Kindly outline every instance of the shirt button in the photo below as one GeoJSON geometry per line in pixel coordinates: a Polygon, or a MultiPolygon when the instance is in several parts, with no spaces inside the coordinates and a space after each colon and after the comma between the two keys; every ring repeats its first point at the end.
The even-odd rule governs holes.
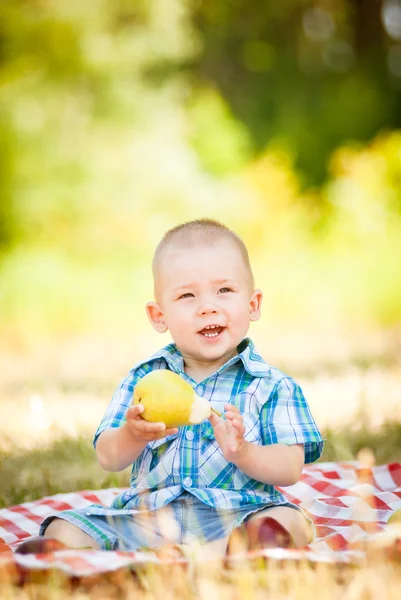
{"type": "Polygon", "coordinates": [[[191,430],[187,430],[185,436],[187,440],[193,440],[194,438],[194,432],[191,430]]]}
{"type": "Polygon", "coordinates": [[[184,478],[183,482],[184,486],[189,487],[191,487],[193,482],[192,483],[192,479],[189,477],[185,477],[187,478],[184,478]]]}
{"type": "Polygon", "coordinates": [[[201,385],[196,388],[196,391],[199,396],[203,396],[204,390],[203,385],[202,387],[201,385]]]}

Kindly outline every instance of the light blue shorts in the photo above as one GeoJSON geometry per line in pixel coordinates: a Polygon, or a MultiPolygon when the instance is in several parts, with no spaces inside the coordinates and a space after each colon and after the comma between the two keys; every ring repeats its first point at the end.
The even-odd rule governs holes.
{"type": "MultiPolygon", "coordinates": [[[[227,537],[237,527],[249,516],[253,513],[273,507],[278,505],[252,507],[248,506],[237,509],[215,509],[205,504],[188,492],[184,493],[163,508],[151,511],[146,510],[132,513],[97,515],[91,514],[90,507],[64,511],[51,515],[45,519],[40,528],[40,535],[43,535],[50,522],[55,518],[66,520],[91,536],[103,550],[136,551],[140,549],[156,548],[168,544],[203,544],[227,537]]],[[[279,506],[288,506],[301,511],[295,504],[287,503],[279,506]]]]}

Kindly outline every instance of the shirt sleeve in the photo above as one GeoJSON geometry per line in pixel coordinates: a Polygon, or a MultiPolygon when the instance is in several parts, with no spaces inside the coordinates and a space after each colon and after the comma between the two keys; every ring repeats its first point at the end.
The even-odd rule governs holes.
{"type": "Polygon", "coordinates": [[[128,376],[121,381],[114,394],[93,439],[93,444],[95,448],[97,441],[102,432],[107,429],[120,427],[125,421],[125,416],[127,409],[131,406],[134,387],[137,378],[134,375],[132,371],[128,376]]]}
{"type": "Polygon", "coordinates": [[[286,445],[303,444],[305,453],[305,463],[311,463],[317,460],[322,454],[324,443],[319,430],[313,418],[308,404],[299,385],[289,377],[285,377],[277,383],[270,396],[261,409],[260,416],[263,444],[272,444],[281,443],[286,445]]]}

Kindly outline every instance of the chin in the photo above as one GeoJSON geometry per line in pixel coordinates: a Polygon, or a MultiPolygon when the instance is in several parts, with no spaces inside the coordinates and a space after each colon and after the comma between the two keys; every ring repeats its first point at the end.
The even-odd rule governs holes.
{"type": "Polygon", "coordinates": [[[205,351],[204,350],[203,355],[210,360],[217,360],[222,358],[227,355],[232,354],[236,354],[236,346],[233,347],[229,346],[231,347],[217,348],[212,348],[211,347],[209,351],[205,351]]]}

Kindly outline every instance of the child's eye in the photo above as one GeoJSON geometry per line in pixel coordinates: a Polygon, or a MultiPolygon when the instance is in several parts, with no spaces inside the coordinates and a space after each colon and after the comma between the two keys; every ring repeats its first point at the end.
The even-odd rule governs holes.
{"type": "Polygon", "coordinates": [[[193,297],[195,296],[191,293],[186,293],[182,295],[177,299],[184,299],[189,297],[193,297]]]}
{"type": "Polygon", "coordinates": [[[224,288],[220,288],[219,293],[225,293],[233,291],[231,289],[227,287],[222,287],[224,288]]]}

